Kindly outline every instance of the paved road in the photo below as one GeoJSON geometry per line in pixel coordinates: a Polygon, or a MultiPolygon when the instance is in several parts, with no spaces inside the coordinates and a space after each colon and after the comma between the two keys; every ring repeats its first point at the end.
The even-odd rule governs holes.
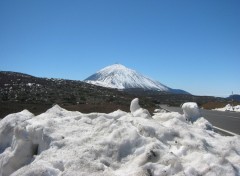
{"type": "MultiPolygon", "coordinates": [[[[200,111],[203,117],[205,118],[216,127],[232,132],[240,135],[240,113],[238,112],[228,112],[216,111],[200,109],[200,111]]],[[[161,105],[161,107],[170,111],[174,111],[176,112],[183,113],[182,109],[179,107],[173,107],[165,105],[161,105]]]]}

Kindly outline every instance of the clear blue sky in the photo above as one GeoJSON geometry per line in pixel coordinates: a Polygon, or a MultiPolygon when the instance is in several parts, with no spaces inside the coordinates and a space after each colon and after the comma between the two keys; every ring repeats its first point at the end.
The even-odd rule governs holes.
{"type": "Polygon", "coordinates": [[[183,89],[193,94],[202,95],[227,96],[232,92],[240,94],[240,0],[235,0],[0,0],[0,70],[22,72],[37,76],[82,80],[105,66],[116,63],[120,63],[162,83],[170,87],[183,89]]]}

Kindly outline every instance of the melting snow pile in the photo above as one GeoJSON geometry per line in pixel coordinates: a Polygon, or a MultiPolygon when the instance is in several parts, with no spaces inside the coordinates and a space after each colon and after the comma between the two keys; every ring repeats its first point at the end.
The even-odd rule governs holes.
{"type": "Polygon", "coordinates": [[[226,105],[226,106],[222,108],[217,108],[213,110],[224,111],[231,111],[240,112],[240,105],[234,106],[233,106],[229,104],[226,105]]]}
{"type": "Polygon", "coordinates": [[[189,103],[184,103],[182,106],[183,111],[185,115],[186,119],[192,122],[196,121],[201,115],[200,116],[200,112],[198,106],[195,102],[187,102],[189,103]]]}
{"type": "Polygon", "coordinates": [[[118,110],[109,114],[97,113],[83,114],[79,112],[73,112],[63,109],[57,105],[40,115],[35,116],[26,110],[19,113],[11,114],[0,121],[0,176],[6,176],[11,174],[14,176],[20,176],[41,175],[48,176],[62,175],[66,176],[83,175],[104,175],[108,176],[129,175],[145,176],[162,175],[240,175],[240,136],[228,137],[222,136],[212,131],[212,127],[210,123],[198,114],[198,110],[194,103],[189,103],[183,106],[184,115],[177,113],[169,113],[162,111],[151,116],[148,111],[140,107],[138,103],[138,99],[134,99],[131,104],[129,113],[118,110]]]}

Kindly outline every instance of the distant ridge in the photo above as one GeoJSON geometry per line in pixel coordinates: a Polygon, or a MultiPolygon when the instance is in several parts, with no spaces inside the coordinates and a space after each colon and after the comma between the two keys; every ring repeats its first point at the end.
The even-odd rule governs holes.
{"type": "Polygon", "coordinates": [[[226,97],[231,100],[238,101],[240,101],[240,95],[236,94],[232,94],[234,95],[230,95],[229,97],[226,97]]]}
{"type": "Polygon", "coordinates": [[[114,64],[109,66],[108,66],[100,70],[96,73],[90,76],[84,80],[85,82],[96,85],[100,86],[105,87],[120,89],[127,89],[140,88],[146,90],[164,91],[165,92],[180,94],[189,94],[189,93],[183,90],[177,89],[173,89],[166,86],[157,81],[155,81],[145,76],[144,76],[136,71],[126,67],[124,65],[118,64],[114,64]]]}

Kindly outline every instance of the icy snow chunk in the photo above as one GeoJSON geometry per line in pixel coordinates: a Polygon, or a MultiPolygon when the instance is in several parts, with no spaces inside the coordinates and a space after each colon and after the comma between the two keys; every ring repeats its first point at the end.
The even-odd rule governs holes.
{"type": "Polygon", "coordinates": [[[240,112],[240,105],[234,106],[233,106],[229,104],[226,105],[226,106],[222,108],[217,108],[212,110],[223,111],[233,111],[240,112]]]}
{"type": "Polygon", "coordinates": [[[7,176],[9,175],[18,169],[27,164],[31,162],[34,152],[34,148],[32,143],[28,136],[27,132],[22,128],[20,127],[16,127],[14,131],[14,137],[12,145],[12,148],[6,153],[4,153],[5,155],[2,160],[0,160],[1,169],[0,174],[2,176],[7,176]]]}
{"type": "Polygon", "coordinates": [[[14,133],[14,129],[17,125],[24,124],[26,125],[25,122],[27,120],[35,116],[27,110],[24,110],[18,113],[11,114],[7,116],[3,119],[0,122],[0,154],[8,147],[11,145],[13,139],[14,133]]]}
{"type": "Polygon", "coordinates": [[[155,108],[154,113],[165,113],[168,112],[164,109],[156,109],[155,108]]]}
{"type": "Polygon", "coordinates": [[[234,107],[232,105],[228,104],[225,106],[226,111],[234,111],[234,107]]]}
{"type": "Polygon", "coordinates": [[[234,111],[239,112],[240,112],[240,105],[236,105],[238,106],[234,106],[234,111]]]}
{"type": "Polygon", "coordinates": [[[130,106],[130,112],[133,113],[139,109],[141,108],[139,104],[139,100],[140,99],[136,98],[132,100],[130,106]]]}
{"type": "Polygon", "coordinates": [[[20,169],[13,173],[11,176],[43,176],[58,176],[62,173],[61,170],[53,167],[52,164],[42,160],[39,160],[35,165],[35,167],[31,167],[31,165],[28,165],[23,168],[20,169]]]}
{"type": "Polygon", "coordinates": [[[108,116],[112,118],[117,119],[121,117],[123,117],[127,115],[127,113],[123,111],[119,110],[118,110],[116,111],[115,111],[111,113],[108,114],[108,116]]]}
{"type": "Polygon", "coordinates": [[[134,99],[133,99],[130,106],[130,110],[133,116],[136,117],[151,118],[151,116],[149,112],[148,111],[148,110],[141,108],[139,104],[139,100],[140,99],[136,98],[134,99]]]}
{"type": "Polygon", "coordinates": [[[212,124],[208,121],[202,117],[198,119],[192,124],[194,125],[207,130],[212,130],[213,128],[212,124]]]}
{"type": "Polygon", "coordinates": [[[151,118],[151,116],[148,110],[141,108],[137,110],[133,113],[131,114],[135,117],[140,117],[147,118],[151,118]]]}
{"type": "Polygon", "coordinates": [[[62,108],[58,105],[54,105],[53,107],[48,110],[47,109],[47,113],[49,113],[58,115],[62,115],[63,113],[67,111],[68,110],[66,110],[62,108]]]}
{"type": "Polygon", "coordinates": [[[53,106],[53,107],[46,111],[46,113],[51,114],[51,117],[55,118],[56,117],[63,117],[67,115],[68,116],[76,116],[81,115],[81,113],[76,111],[75,112],[73,111],[69,111],[60,107],[60,106],[56,104],[56,105],[53,106]]]}
{"type": "Polygon", "coordinates": [[[184,103],[182,106],[183,111],[185,116],[189,121],[193,122],[195,121],[201,116],[200,113],[197,103],[193,102],[186,102],[188,103],[184,103]]]}

